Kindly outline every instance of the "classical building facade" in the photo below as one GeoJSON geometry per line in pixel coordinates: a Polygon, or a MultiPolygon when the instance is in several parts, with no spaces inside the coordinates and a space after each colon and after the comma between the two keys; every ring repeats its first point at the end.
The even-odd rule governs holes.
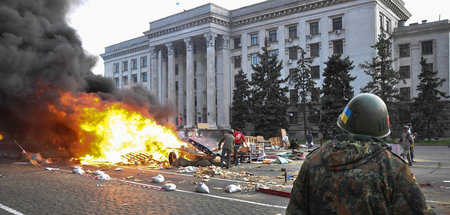
{"type": "MultiPolygon", "coordinates": [[[[234,86],[234,76],[241,68],[250,80],[252,76],[252,64],[258,64],[258,54],[263,46],[265,38],[269,39],[271,54],[277,54],[279,59],[283,61],[282,77],[288,77],[291,70],[295,68],[298,55],[295,46],[303,47],[313,60],[312,75],[315,79],[317,88],[322,87],[324,64],[332,54],[341,53],[344,57],[349,56],[356,68],[350,74],[358,78],[353,82],[355,94],[371,79],[357,66],[371,60],[377,53],[371,46],[375,44],[381,30],[388,34],[393,34],[403,42],[395,43],[395,47],[406,42],[410,36],[409,27],[395,28],[411,16],[402,0],[278,0],[266,1],[234,10],[228,10],[214,4],[208,4],[151,22],[149,29],[140,37],[107,47],[101,56],[104,60],[105,68],[105,76],[113,79],[118,87],[123,88],[141,85],[149,89],[161,102],[176,105],[178,114],[185,127],[192,127],[198,122],[208,123],[211,128],[229,128],[232,93],[234,86]]],[[[402,58],[396,65],[403,66],[407,60],[402,58]]],[[[446,71],[448,76],[448,31],[447,34],[447,67],[446,71]]],[[[290,83],[285,83],[292,91],[293,87],[290,83]]],[[[416,95],[413,90],[411,96],[416,95]]],[[[415,61],[410,57],[411,62],[415,61]]]]}

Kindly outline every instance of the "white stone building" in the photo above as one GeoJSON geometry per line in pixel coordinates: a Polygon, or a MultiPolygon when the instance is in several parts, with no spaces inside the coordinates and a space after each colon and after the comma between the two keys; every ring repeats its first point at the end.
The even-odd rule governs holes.
{"type": "MultiPolygon", "coordinates": [[[[179,115],[186,127],[192,127],[197,122],[206,122],[213,128],[228,128],[230,123],[230,106],[232,101],[233,77],[241,68],[251,79],[251,64],[258,63],[257,53],[261,51],[265,38],[270,39],[270,50],[283,61],[283,76],[288,77],[290,69],[296,67],[297,53],[293,47],[302,46],[313,59],[313,74],[318,88],[322,86],[324,63],[333,53],[342,53],[344,57],[349,56],[356,66],[351,75],[358,78],[352,83],[356,94],[371,79],[357,66],[371,60],[377,53],[371,46],[375,44],[381,28],[390,35],[401,20],[406,20],[411,16],[402,0],[271,0],[233,10],[228,10],[214,4],[208,4],[151,22],[149,30],[141,37],[107,47],[102,55],[105,63],[105,76],[113,78],[118,86],[123,88],[141,85],[146,87],[164,103],[170,103],[176,105],[179,115]]],[[[397,36],[405,35],[401,29],[395,31],[397,36]]]]}

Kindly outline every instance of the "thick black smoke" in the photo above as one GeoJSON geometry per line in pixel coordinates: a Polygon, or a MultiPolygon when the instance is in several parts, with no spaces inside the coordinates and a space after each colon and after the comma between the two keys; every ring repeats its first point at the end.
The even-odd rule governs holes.
{"type": "Polygon", "coordinates": [[[58,105],[59,92],[92,92],[109,101],[121,101],[141,107],[146,107],[157,120],[165,118],[170,114],[167,108],[159,106],[148,92],[140,88],[124,91],[118,90],[111,80],[95,75],[91,71],[96,62],[97,58],[88,54],[83,50],[81,41],[75,30],[68,26],[66,22],[66,15],[69,10],[81,2],[79,0],[0,0],[0,132],[5,132],[14,138],[23,141],[30,148],[43,148],[37,146],[55,146],[69,148],[76,138],[74,132],[49,112],[48,104],[58,105]]]}

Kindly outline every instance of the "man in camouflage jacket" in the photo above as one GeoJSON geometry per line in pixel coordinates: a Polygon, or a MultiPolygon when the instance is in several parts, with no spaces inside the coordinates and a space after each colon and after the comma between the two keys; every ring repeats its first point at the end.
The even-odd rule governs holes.
{"type": "Polygon", "coordinates": [[[423,195],[416,181],[407,164],[399,157],[387,150],[387,145],[373,136],[382,137],[388,135],[390,131],[388,122],[387,129],[380,126],[373,132],[369,132],[375,127],[367,126],[366,132],[353,127],[361,127],[372,122],[364,117],[373,117],[377,115],[367,111],[361,109],[361,103],[367,103],[368,109],[380,104],[384,117],[388,119],[387,110],[383,101],[373,94],[361,94],[351,100],[344,111],[345,116],[338,117],[338,126],[350,133],[336,136],[334,140],[311,152],[307,157],[294,184],[286,214],[404,214],[435,214],[432,210],[428,209],[423,195]],[[351,117],[355,117],[353,123],[351,117]],[[357,134],[351,134],[353,130],[357,134]]]}

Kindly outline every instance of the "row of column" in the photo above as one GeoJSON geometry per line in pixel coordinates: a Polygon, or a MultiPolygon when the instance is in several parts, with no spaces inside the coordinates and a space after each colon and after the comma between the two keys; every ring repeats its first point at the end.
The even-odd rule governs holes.
{"type": "MultiPolygon", "coordinates": [[[[198,74],[202,73],[206,73],[206,92],[207,122],[211,129],[222,128],[230,128],[229,114],[231,97],[231,75],[230,54],[229,37],[225,35],[218,36],[216,32],[208,32],[203,35],[206,41],[206,71],[197,71],[198,74]],[[217,39],[219,51],[216,54],[216,41],[217,39]]],[[[167,49],[167,65],[163,64],[161,51],[156,51],[156,46],[150,46],[150,62],[151,84],[151,90],[159,99],[163,103],[175,105],[176,94],[175,87],[175,63],[174,42],[169,42],[164,45],[167,49]],[[165,71],[163,67],[167,67],[165,71]]],[[[202,112],[203,107],[198,107],[195,111],[194,66],[194,46],[192,37],[187,37],[183,39],[186,46],[186,74],[183,80],[186,87],[186,93],[184,97],[186,99],[186,108],[182,102],[178,102],[178,112],[183,113],[185,107],[186,109],[186,114],[184,123],[187,128],[193,127],[196,123],[195,117],[197,112],[202,112]]],[[[197,100],[202,101],[198,97],[203,96],[203,90],[198,86],[197,100]]],[[[176,118],[172,117],[167,120],[175,123],[176,118]]],[[[181,83],[179,83],[179,91],[183,92],[183,88],[181,83]]]]}

